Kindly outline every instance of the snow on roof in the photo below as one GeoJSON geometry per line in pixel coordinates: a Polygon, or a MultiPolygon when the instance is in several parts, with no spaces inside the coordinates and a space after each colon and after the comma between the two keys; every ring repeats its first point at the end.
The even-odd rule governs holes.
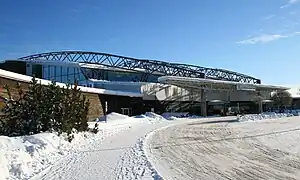
{"type": "Polygon", "coordinates": [[[79,63],[77,62],[62,61],[50,60],[43,59],[39,59],[32,61],[21,59],[17,59],[15,60],[4,60],[4,62],[14,61],[18,61],[25,62],[31,64],[39,64],[48,65],[63,66],[72,67],[76,67],[80,68],[79,63]]]}
{"type": "Polygon", "coordinates": [[[113,81],[103,80],[93,79],[89,79],[90,81],[96,84],[98,83],[105,84],[111,84],[126,85],[140,85],[145,84],[145,82],[141,82],[125,81],[113,81]]]}
{"type": "MultiPolygon", "coordinates": [[[[88,87],[78,86],[78,89],[79,87],[81,91],[91,93],[100,94],[113,95],[124,96],[137,97],[141,97],[144,95],[141,93],[128,92],[111,90],[96,88],[92,88],[88,87]]],[[[4,70],[0,69],[0,77],[1,77],[18,81],[23,82],[30,82],[32,79],[32,77],[30,76],[20,74],[4,70]]],[[[44,85],[48,85],[52,82],[51,81],[37,78],[35,79],[39,81],[38,82],[44,85]]],[[[57,83],[58,86],[62,87],[66,87],[66,84],[62,83],[57,83]]]]}
{"type": "Polygon", "coordinates": [[[241,87],[244,87],[250,90],[252,89],[257,90],[288,90],[289,88],[287,87],[270,85],[256,84],[252,84],[236,82],[219,80],[208,79],[196,78],[183,77],[175,76],[163,76],[158,78],[158,81],[161,82],[175,84],[173,85],[189,86],[188,82],[191,85],[193,85],[193,88],[197,88],[197,85],[200,89],[201,87],[201,85],[216,85],[221,87],[222,86],[231,87],[229,88],[244,89],[241,87]]]}

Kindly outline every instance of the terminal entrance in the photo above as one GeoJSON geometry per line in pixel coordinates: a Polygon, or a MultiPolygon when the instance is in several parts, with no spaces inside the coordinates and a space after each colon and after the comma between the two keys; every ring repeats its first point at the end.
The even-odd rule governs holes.
{"type": "Polygon", "coordinates": [[[268,100],[271,96],[271,92],[278,90],[286,90],[287,88],[279,86],[264,85],[258,84],[243,83],[209,79],[201,78],[192,78],[172,76],[163,76],[158,79],[159,82],[180,87],[187,90],[191,92],[190,94],[195,94],[192,92],[196,92],[200,96],[197,101],[201,103],[201,116],[214,115],[214,114],[227,115],[233,115],[241,113],[262,113],[265,105],[264,101],[268,100]],[[214,91],[223,92],[227,92],[227,97],[223,95],[218,97],[221,101],[212,102],[211,97],[208,93],[214,91]],[[236,93],[237,96],[231,97],[232,92],[236,93]]]}
{"type": "Polygon", "coordinates": [[[125,115],[131,116],[132,114],[132,108],[121,108],[121,112],[124,116],[125,115]]]}

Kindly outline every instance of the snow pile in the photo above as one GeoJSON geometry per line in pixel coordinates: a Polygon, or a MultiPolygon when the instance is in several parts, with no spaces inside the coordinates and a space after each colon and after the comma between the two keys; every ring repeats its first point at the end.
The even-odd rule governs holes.
{"type": "Polygon", "coordinates": [[[122,120],[129,118],[129,116],[113,112],[105,116],[101,117],[96,120],[97,122],[106,121],[122,120]]]}
{"type": "Polygon", "coordinates": [[[147,117],[159,120],[164,120],[166,119],[162,116],[152,112],[146,112],[145,115],[147,117]]]}
{"type": "Polygon", "coordinates": [[[293,114],[295,116],[300,116],[300,110],[298,109],[296,110],[288,110],[284,111],[284,113],[293,114]]]}
{"type": "Polygon", "coordinates": [[[0,173],[2,177],[0,177],[0,179],[8,179],[9,175],[8,164],[9,163],[5,157],[5,153],[3,149],[0,149],[0,173]]]}
{"type": "Polygon", "coordinates": [[[0,173],[5,175],[3,179],[9,178],[14,179],[27,179],[48,166],[64,155],[66,155],[71,148],[71,144],[67,141],[60,137],[52,133],[40,133],[32,136],[12,137],[0,136],[0,144],[1,154],[0,158],[1,164],[0,169],[0,173]]]}
{"type": "Polygon", "coordinates": [[[300,109],[285,109],[283,110],[277,109],[271,112],[280,113],[287,113],[296,114],[300,113],[300,109]]]}
{"type": "Polygon", "coordinates": [[[271,112],[267,112],[269,113],[255,114],[250,114],[241,116],[237,116],[237,120],[241,121],[239,122],[246,121],[254,121],[268,119],[276,119],[285,117],[298,116],[298,114],[284,113],[279,113],[271,112]]]}
{"type": "Polygon", "coordinates": [[[64,135],[59,136],[54,133],[42,133],[29,136],[12,137],[0,136],[0,179],[28,179],[35,176],[63,158],[68,155],[71,155],[76,152],[96,149],[99,144],[103,142],[103,140],[120,132],[127,130],[135,125],[156,124],[167,122],[165,118],[155,113],[148,112],[138,118],[136,117],[128,117],[128,116],[116,113],[111,113],[106,116],[107,122],[88,122],[90,128],[94,127],[96,123],[98,124],[98,133],[96,134],[89,132],[74,133],[74,138],[71,143],[66,140],[66,136],[64,135]]]}
{"type": "Polygon", "coordinates": [[[177,118],[174,118],[176,117],[170,116],[167,118],[161,115],[155,114],[157,113],[149,112],[144,113],[146,114],[136,116],[135,118],[138,119],[142,119],[140,120],[145,122],[147,121],[152,124],[154,123],[158,123],[165,122],[168,120],[172,120],[177,118]]]}
{"type": "Polygon", "coordinates": [[[169,112],[165,112],[167,113],[163,113],[162,116],[167,119],[169,120],[173,120],[177,118],[182,118],[189,117],[189,113],[187,112],[176,113],[172,112],[174,113],[169,112]]]}
{"type": "MultiPolygon", "coordinates": [[[[197,119],[204,118],[203,116],[199,116],[190,114],[187,112],[180,112],[178,113],[174,112],[170,113],[172,112],[166,112],[162,114],[163,117],[168,120],[177,120],[178,118],[182,118],[197,119]]],[[[215,115],[213,116],[208,116],[211,117],[220,117],[220,115],[215,115]]]]}
{"type": "Polygon", "coordinates": [[[152,112],[147,112],[144,114],[145,120],[146,118],[149,122],[150,120],[150,123],[159,123],[164,122],[168,119],[166,119],[162,116],[152,112]]]}

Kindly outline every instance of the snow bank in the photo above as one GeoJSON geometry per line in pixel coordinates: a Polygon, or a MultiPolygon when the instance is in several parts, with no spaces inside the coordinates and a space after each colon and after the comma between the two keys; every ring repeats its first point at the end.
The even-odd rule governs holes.
{"type": "MultiPolygon", "coordinates": [[[[205,117],[194,115],[192,115],[187,112],[181,112],[177,113],[165,112],[167,113],[163,113],[162,115],[165,119],[170,120],[177,120],[178,118],[182,118],[197,119],[203,118],[205,117]]],[[[215,115],[213,116],[208,116],[211,117],[220,117],[219,115],[215,115]]]]}
{"type": "Polygon", "coordinates": [[[147,117],[158,120],[167,120],[162,116],[152,112],[146,112],[145,115],[147,117]]]}
{"type": "Polygon", "coordinates": [[[119,120],[123,120],[129,118],[129,116],[113,112],[105,116],[99,118],[95,121],[101,122],[102,121],[110,121],[119,120]]]}
{"type": "MultiPolygon", "coordinates": [[[[112,113],[111,113],[106,116],[107,120],[108,121],[105,121],[105,117],[102,117],[97,120],[98,125],[102,127],[121,126],[130,126],[134,124],[151,124],[156,123],[165,120],[167,120],[161,116],[154,113],[146,113],[143,115],[136,116],[134,117],[130,117],[126,115],[120,114],[114,112],[112,113]]],[[[93,127],[95,123],[90,123],[89,127],[91,128],[93,127]]]]}
{"type": "Polygon", "coordinates": [[[66,140],[66,136],[64,135],[59,136],[54,133],[42,133],[29,136],[11,137],[4,136],[0,136],[0,180],[9,179],[15,180],[16,179],[29,179],[53,164],[65,156],[80,150],[94,149],[97,144],[102,141],[106,138],[114,135],[131,127],[130,125],[108,125],[104,126],[99,126],[99,132],[96,134],[89,132],[82,132],[74,134],[74,138],[71,143],[66,140]]]}
{"type": "Polygon", "coordinates": [[[71,148],[71,144],[62,138],[52,133],[40,133],[42,134],[31,135],[33,136],[12,137],[0,136],[0,145],[1,153],[0,160],[1,162],[0,173],[5,175],[3,179],[9,178],[10,179],[27,179],[48,166],[67,153],[71,148]]]}
{"type": "Polygon", "coordinates": [[[153,124],[154,123],[160,123],[168,121],[166,120],[171,120],[171,118],[167,119],[164,117],[155,113],[151,112],[147,112],[143,115],[137,116],[140,118],[144,118],[144,120],[148,121],[153,124]]]}
{"type": "Polygon", "coordinates": [[[187,112],[176,113],[172,112],[174,113],[168,112],[166,112],[162,114],[163,117],[167,119],[174,120],[172,119],[180,118],[189,117],[189,113],[187,112]]]}
{"type": "Polygon", "coordinates": [[[146,124],[156,124],[168,122],[167,119],[160,115],[150,112],[148,112],[143,115],[136,117],[128,117],[128,116],[116,113],[111,113],[106,116],[107,122],[104,121],[96,122],[89,122],[89,127],[92,128],[98,123],[98,128],[99,132],[97,134],[86,132],[75,133],[74,138],[71,143],[67,141],[65,135],[58,136],[56,133],[41,133],[36,135],[15,137],[0,136],[0,180],[5,179],[28,179],[36,175],[47,168],[50,167],[59,160],[66,156],[76,152],[89,149],[89,150],[96,149],[99,144],[105,139],[110,136],[116,135],[119,132],[127,130],[133,126],[141,125],[141,127],[146,124]]]}
{"type": "Polygon", "coordinates": [[[299,113],[281,113],[269,112],[265,112],[267,113],[257,114],[250,114],[241,116],[237,116],[237,118],[240,122],[247,121],[254,121],[268,119],[276,119],[285,117],[298,116],[299,116],[299,113]]]}
{"type": "Polygon", "coordinates": [[[97,144],[107,137],[112,136],[122,131],[124,131],[130,128],[134,125],[143,124],[154,124],[163,122],[167,122],[165,118],[155,113],[148,112],[138,117],[131,117],[116,113],[111,113],[106,116],[107,122],[104,121],[96,122],[89,122],[89,127],[92,128],[98,123],[98,128],[99,132],[95,134],[88,132],[82,132],[74,134],[74,138],[71,143],[66,140],[66,136],[63,135],[59,136],[54,133],[42,133],[29,136],[12,137],[0,136],[0,173],[1,175],[0,180],[5,179],[29,179],[64,157],[77,151],[96,148],[97,144]]]}

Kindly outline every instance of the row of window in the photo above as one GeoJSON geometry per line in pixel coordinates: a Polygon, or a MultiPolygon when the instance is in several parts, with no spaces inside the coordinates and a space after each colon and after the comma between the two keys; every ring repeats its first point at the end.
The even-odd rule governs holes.
{"type": "Polygon", "coordinates": [[[83,74],[79,68],[75,67],[71,67],[55,66],[50,65],[48,66],[43,65],[42,70],[43,68],[43,79],[45,79],[58,82],[67,83],[73,83],[77,80],[80,84],[86,81],[86,77],[83,74]]]}
{"type": "MultiPolygon", "coordinates": [[[[31,75],[31,74],[35,74],[37,77],[53,81],[65,83],[73,83],[77,81],[81,84],[86,83],[87,79],[79,67],[56,66],[54,65],[37,65],[33,64],[27,66],[27,73],[31,75]]],[[[88,78],[95,79],[112,81],[127,82],[137,82],[142,81],[153,82],[157,82],[159,75],[147,74],[140,72],[132,72],[114,71],[101,69],[96,72],[91,70],[85,69],[85,73],[87,74],[88,78]]]]}
{"type": "Polygon", "coordinates": [[[97,70],[97,72],[93,71],[95,70],[90,70],[86,69],[85,71],[86,71],[89,78],[96,79],[108,80],[109,81],[134,82],[144,81],[151,82],[157,82],[157,80],[159,76],[157,75],[150,74],[146,74],[142,72],[132,72],[120,71],[116,71],[101,69],[97,70]]]}

